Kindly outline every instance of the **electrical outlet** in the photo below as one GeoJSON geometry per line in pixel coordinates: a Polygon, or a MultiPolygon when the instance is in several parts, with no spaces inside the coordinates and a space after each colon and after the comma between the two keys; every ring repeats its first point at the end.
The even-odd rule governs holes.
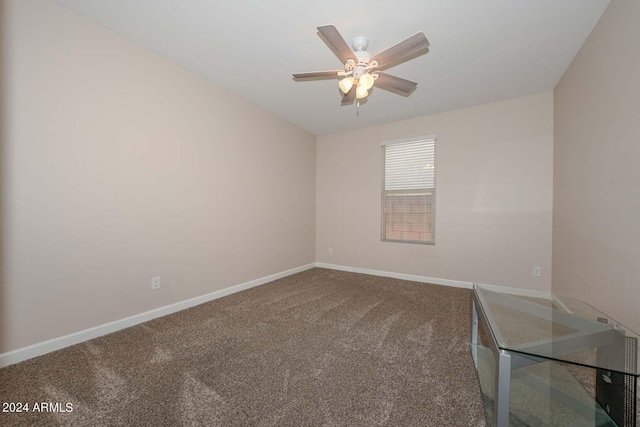
{"type": "Polygon", "coordinates": [[[153,277],[151,281],[151,289],[154,290],[159,289],[161,285],[161,278],[159,277],[153,277]]]}
{"type": "Polygon", "coordinates": [[[328,253],[329,255],[333,255],[333,248],[329,247],[328,249],[328,253]]]}
{"type": "Polygon", "coordinates": [[[538,277],[542,276],[541,275],[541,268],[536,266],[537,267],[533,267],[533,276],[538,277]]]}

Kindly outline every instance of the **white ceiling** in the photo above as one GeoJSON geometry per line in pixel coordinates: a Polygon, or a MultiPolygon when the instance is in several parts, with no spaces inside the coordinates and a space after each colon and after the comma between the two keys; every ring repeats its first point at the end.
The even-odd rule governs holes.
{"type": "Polygon", "coordinates": [[[511,98],[553,89],[606,8],[610,0],[377,0],[361,1],[327,0],[57,0],[69,7],[138,43],[317,135],[325,134],[511,98]],[[354,37],[364,34],[369,40],[369,51],[375,55],[419,31],[424,32],[431,44],[429,53],[387,70],[391,74],[418,82],[418,88],[407,98],[375,88],[356,116],[356,105],[341,107],[337,80],[294,82],[291,73],[340,69],[342,65],[318,35],[316,26],[334,23],[349,45],[354,37]]]}

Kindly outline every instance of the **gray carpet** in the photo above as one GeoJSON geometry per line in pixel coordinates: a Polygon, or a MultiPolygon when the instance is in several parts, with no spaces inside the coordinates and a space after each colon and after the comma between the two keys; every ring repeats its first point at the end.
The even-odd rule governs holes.
{"type": "Polygon", "coordinates": [[[73,412],[0,414],[0,425],[159,426],[485,426],[482,401],[469,350],[470,294],[468,290],[316,268],[40,357],[0,370],[0,402],[72,402],[73,412]]]}

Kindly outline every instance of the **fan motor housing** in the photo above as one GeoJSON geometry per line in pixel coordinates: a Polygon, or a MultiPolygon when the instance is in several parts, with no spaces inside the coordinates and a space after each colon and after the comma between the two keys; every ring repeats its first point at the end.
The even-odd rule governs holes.
{"type": "Polygon", "coordinates": [[[358,63],[363,63],[368,64],[369,60],[372,55],[366,50],[370,41],[366,37],[362,36],[357,36],[359,37],[354,38],[352,42],[353,49],[356,56],[358,60],[358,63]]]}
{"type": "Polygon", "coordinates": [[[355,38],[354,38],[352,42],[352,45],[355,52],[362,51],[366,51],[369,42],[367,38],[363,36],[359,36],[355,38]]]}

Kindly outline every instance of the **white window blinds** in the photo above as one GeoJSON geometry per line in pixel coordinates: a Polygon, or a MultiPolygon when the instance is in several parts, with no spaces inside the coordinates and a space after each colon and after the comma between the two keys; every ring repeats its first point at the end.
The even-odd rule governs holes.
{"type": "Polygon", "coordinates": [[[436,190],[435,179],[436,175],[435,160],[435,136],[408,141],[389,143],[383,143],[382,148],[383,169],[382,196],[382,241],[392,241],[434,244],[435,240],[435,198],[436,190]]]}
{"type": "Polygon", "coordinates": [[[399,143],[384,146],[385,156],[385,190],[403,190],[435,188],[435,170],[434,166],[435,156],[435,148],[434,139],[411,142],[399,143]]]}

